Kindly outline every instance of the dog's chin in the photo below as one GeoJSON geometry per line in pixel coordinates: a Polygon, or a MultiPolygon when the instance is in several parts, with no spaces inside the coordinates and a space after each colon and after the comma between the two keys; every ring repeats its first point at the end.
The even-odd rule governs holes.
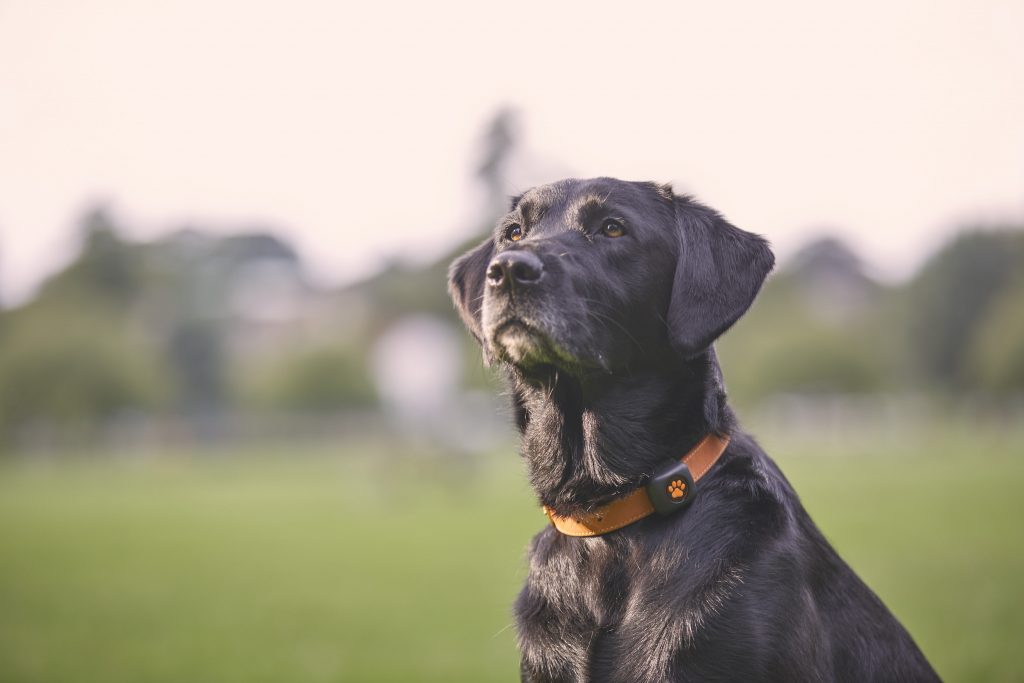
{"type": "Polygon", "coordinates": [[[491,344],[498,358],[518,367],[528,367],[551,362],[551,344],[547,336],[532,326],[518,319],[512,319],[498,326],[491,335],[491,344]]]}
{"type": "Polygon", "coordinates": [[[586,371],[589,366],[551,336],[537,327],[519,319],[513,319],[500,324],[489,336],[490,346],[496,358],[513,366],[527,378],[542,379],[551,375],[554,370],[566,371],[572,374],[580,374],[586,371]]]}

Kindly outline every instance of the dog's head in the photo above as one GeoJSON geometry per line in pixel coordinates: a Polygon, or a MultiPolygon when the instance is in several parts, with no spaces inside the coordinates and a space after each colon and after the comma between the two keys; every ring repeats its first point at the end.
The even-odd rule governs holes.
{"type": "Polygon", "coordinates": [[[451,264],[448,289],[464,322],[483,347],[485,357],[509,363],[528,376],[545,374],[553,368],[577,374],[599,371],[617,373],[664,362],[665,353],[688,359],[701,354],[748,309],[775,261],[765,239],[736,228],[711,209],[656,184],[601,178],[589,180],[570,179],[535,188],[514,199],[510,212],[499,220],[492,237],[451,264]]]}

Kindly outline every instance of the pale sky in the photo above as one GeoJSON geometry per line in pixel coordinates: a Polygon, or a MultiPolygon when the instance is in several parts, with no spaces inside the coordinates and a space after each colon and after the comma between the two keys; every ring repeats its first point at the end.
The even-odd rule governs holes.
{"type": "Polygon", "coordinates": [[[227,231],[248,224],[272,225],[295,243],[321,282],[336,283],[364,274],[392,255],[422,259],[442,253],[469,233],[479,204],[470,175],[482,126],[500,104],[521,110],[528,163],[509,192],[568,174],[671,181],[719,209],[740,227],[767,235],[782,257],[826,227],[840,234],[889,277],[903,277],[964,220],[1024,220],[1024,3],[1017,0],[870,2],[629,3],[617,2],[394,3],[94,0],[0,0],[0,300],[17,302],[74,251],[73,224],[84,207],[106,200],[138,239],[156,236],[186,221],[227,231]]]}

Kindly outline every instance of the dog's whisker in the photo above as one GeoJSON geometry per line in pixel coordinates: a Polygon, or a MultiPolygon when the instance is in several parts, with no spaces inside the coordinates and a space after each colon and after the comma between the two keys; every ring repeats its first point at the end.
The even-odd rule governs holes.
{"type": "Polygon", "coordinates": [[[626,327],[616,320],[613,317],[595,310],[591,310],[587,312],[594,316],[603,323],[612,323],[623,332],[629,340],[637,346],[639,350],[643,351],[644,350],[642,345],[629,331],[626,327]]]}
{"type": "Polygon", "coordinates": [[[496,638],[506,631],[514,626],[514,623],[511,622],[492,635],[492,639],[496,638]]]}

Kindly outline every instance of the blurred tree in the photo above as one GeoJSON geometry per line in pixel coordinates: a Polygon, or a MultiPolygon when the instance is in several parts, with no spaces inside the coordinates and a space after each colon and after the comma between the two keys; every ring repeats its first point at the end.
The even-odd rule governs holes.
{"type": "Polygon", "coordinates": [[[969,378],[973,386],[998,394],[1024,394],[1024,268],[1017,275],[1011,285],[1001,292],[989,308],[988,314],[973,337],[973,342],[969,351],[967,366],[969,378]]]}
{"type": "Polygon", "coordinates": [[[177,405],[186,414],[204,423],[225,406],[231,392],[226,334],[239,315],[259,315],[259,310],[238,310],[236,305],[241,299],[249,309],[260,307],[259,267],[274,263],[283,264],[296,280],[302,281],[301,265],[293,248],[266,230],[258,230],[217,238],[194,229],[183,229],[146,246],[144,259],[147,276],[142,299],[150,304],[139,314],[146,317],[162,339],[165,357],[175,379],[177,405]]]}
{"type": "Polygon", "coordinates": [[[483,182],[487,199],[485,220],[488,227],[493,219],[503,214],[507,209],[509,186],[507,175],[510,158],[519,145],[518,127],[519,117],[515,109],[508,107],[501,107],[494,115],[485,132],[482,142],[483,151],[481,160],[475,175],[483,182]]]}
{"type": "Polygon", "coordinates": [[[292,412],[328,412],[347,409],[374,407],[377,403],[377,397],[367,364],[365,350],[335,346],[329,346],[298,351],[278,359],[275,364],[247,378],[242,387],[240,397],[244,404],[255,408],[292,412]]]}
{"type": "Polygon", "coordinates": [[[860,344],[846,335],[831,329],[805,328],[782,348],[776,348],[765,353],[761,364],[753,370],[747,382],[759,387],[758,392],[762,397],[773,393],[834,394],[867,393],[882,389],[886,384],[883,367],[869,345],[860,344]]]}
{"type": "Polygon", "coordinates": [[[158,362],[138,336],[117,320],[95,309],[53,307],[7,314],[8,327],[0,354],[0,440],[14,439],[22,428],[40,426],[54,429],[94,424],[128,409],[149,410],[165,405],[167,380],[158,362]]]}
{"type": "Polygon", "coordinates": [[[451,259],[447,256],[432,264],[418,267],[411,267],[395,264],[370,279],[352,286],[347,291],[365,299],[373,313],[373,318],[370,322],[369,331],[371,335],[376,335],[400,317],[416,313],[433,313],[455,321],[456,317],[446,290],[447,266],[451,259]]]}
{"type": "Polygon", "coordinates": [[[1015,230],[973,230],[957,236],[928,261],[907,287],[900,308],[905,321],[909,344],[907,362],[916,367],[925,379],[952,388],[966,388],[969,380],[966,364],[973,338],[990,312],[990,308],[1010,283],[1016,273],[1024,269],[1024,232],[1015,230]]]}
{"type": "MultiPolygon", "coordinates": [[[[378,337],[401,317],[430,312],[458,325],[444,286],[449,261],[482,238],[477,234],[439,260],[424,266],[395,265],[360,283],[329,292],[308,285],[297,252],[266,229],[221,238],[198,230],[183,230],[147,243],[124,240],[108,210],[99,206],[81,219],[81,254],[44,284],[34,299],[13,311],[0,311],[0,439],[33,424],[97,423],[125,410],[177,411],[200,419],[230,405],[279,411],[324,412],[377,405],[378,399],[366,362],[378,337]]],[[[956,390],[980,388],[1002,394],[1022,391],[1024,380],[1024,232],[1005,230],[963,233],[941,249],[905,287],[888,288],[870,278],[860,258],[842,242],[828,237],[808,244],[770,279],[755,306],[718,344],[731,395],[749,404],[777,392],[846,393],[943,386],[956,390]]],[[[498,111],[483,138],[483,158],[477,170],[492,206],[481,220],[481,233],[506,206],[509,159],[518,145],[514,111],[498,111]]],[[[481,368],[478,347],[463,334],[466,385],[492,384],[495,372],[481,368]]]]}
{"type": "Polygon", "coordinates": [[[865,273],[861,259],[845,244],[833,237],[814,241],[799,251],[771,277],[751,309],[717,344],[730,395],[740,403],[750,406],[774,393],[861,393],[885,389],[895,383],[892,370],[898,363],[896,346],[884,334],[883,312],[889,292],[865,273]]]}
{"type": "MultiPolygon", "coordinates": [[[[171,409],[193,418],[197,434],[208,433],[212,415],[225,406],[232,394],[226,332],[258,324],[268,302],[262,295],[280,285],[278,278],[266,283],[267,264],[281,264],[301,296],[305,284],[296,252],[269,232],[260,230],[219,238],[194,230],[182,230],[151,242],[135,243],[122,239],[107,209],[99,208],[89,211],[81,220],[82,244],[78,257],[44,284],[35,298],[16,310],[2,314],[0,353],[4,399],[0,428],[10,433],[29,422],[43,420],[58,425],[71,421],[90,422],[105,420],[122,408],[171,409]]],[[[277,353],[287,355],[291,350],[282,346],[277,353]]]]}
{"type": "Polygon", "coordinates": [[[224,352],[219,328],[215,321],[197,318],[179,320],[174,326],[167,341],[166,353],[175,381],[178,405],[189,415],[202,415],[221,408],[226,394],[224,364],[224,352]]]}
{"type": "Polygon", "coordinates": [[[90,210],[83,217],[80,223],[82,246],[78,257],[66,268],[44,283],[39,294],[39,300],[56,299],[65,300],[86,297],[120,307],[132,301],[140,286],[139,255],[134,246],[121,239],[118,229],[107,208],[101,206],[90,210]]]}

